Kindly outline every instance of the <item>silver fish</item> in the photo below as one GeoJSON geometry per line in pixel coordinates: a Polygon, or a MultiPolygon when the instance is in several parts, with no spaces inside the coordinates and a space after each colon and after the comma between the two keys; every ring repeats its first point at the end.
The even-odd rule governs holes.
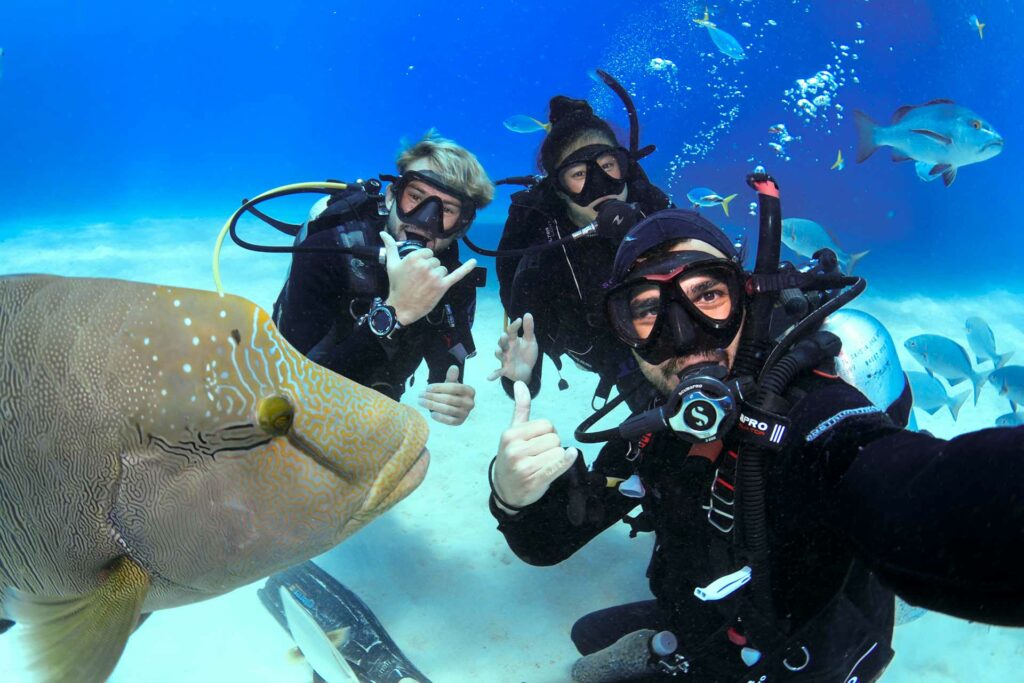
{"type": "Polygon", "coordinates": [[[829,231],[816,222],[808,219],[798,218],[787,218],[782,221],[782,242],[788,247],[802,256],[810,257],[819,250],[825,248],[831,249],[836,255],[842,269],[846,274],[850,274],[861,259],[870,252],[866,251],[851,255],[846,252],[840,247],[829,231]]]}
{"type": "Polygon", "coordinates": [[[918,174],[927,179],[941,176],[947,187],[953,182],[959,167],[989,159],[999,154],[1004,147],[1004,140],[989,123],[970,110],[948,99],[936,99],[921,105],[907,105],[896,109],[890,126],[881,126],[863,112],[854,110],[854,118],[858,133],[857,162],[863,162],[882,146],[893,147],[893,161],[915,160],[918,164],[918,174]],[[926,173],[922,164],[928,165],[926,173]]]}
{"type": "Polygon", "coordinates": [[[1000,416],[996,418],[995,423],[997,426],[1004,427],[1012,427],[1024,425],[1024,412],[1012,412],[1000,416]]]}
{"type": "Polygon", "coordinates": [[[1016,411],[1018,404],[1024,403],[1024,366],[1013,365],[993,370],[989,376],[989,382],[996,388],[998,393],[1009,400],[1012,411],[1016,411]]]}
{"type": "Polygon", "coordinates": [[[1001,355],[996,352],[994,335],[990,327],[982,318],[974,316],[967,319],[965,323],[965,328],[969,345],[976,357],[976,361],[979,365],[986,360],[991,360],[995,368],[1002,368],[1012,356],[1014,352],[1009,352],[1001,355]]]}
{"type": "Polygon", "coordinates": [[[929,334],[912,337],[905,342],[904,346],[922,365],[930,375],[938,374],[946,379],[952,387],[967,379],[971,380],[974,387],[974,402],[976,406],[980,390],[989,377],[989,372],[976,372],[965,349],[956,342],[944,336],[929,334]]]}
{"type": "Polygon", "coordinates": [[[960,409],[970,393],[964,392],[954,397],[948,395],[943,385],[933,376],[925,373],[909,370],[906,374],[911,386],[914,406],[926,411],[930,414],[934,414],[944,406],[948,408],[954,420],[956,420],[960,409]]]}

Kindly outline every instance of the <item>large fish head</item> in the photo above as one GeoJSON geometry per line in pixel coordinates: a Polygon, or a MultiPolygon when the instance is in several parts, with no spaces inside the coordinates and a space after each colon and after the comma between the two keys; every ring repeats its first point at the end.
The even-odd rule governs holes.
{"type": "Polygon", "coordinates": [[[956,133],[953,137],[959,152],[958,156],[963,159],[959,165],[984,161],[1000,154],[1004,146],[1004,140],[991,124],[970,110],[958,107],[954,123],[956,133]]]}
{"type": "Polygon", "coordinates": [[[325,552],[407,495],[423,480],[428,463],[426,423],[417,412],[307,360],[285,340],[265,311],[245,299],[191,290],[136,285],[139,299],[121,330],[121,342],[135,360],[140,397],[135,402],[139,449],[125,464],[114,520],[139,561],[174,589],[160,606],[169,606],[224,592],[325,552]]]}

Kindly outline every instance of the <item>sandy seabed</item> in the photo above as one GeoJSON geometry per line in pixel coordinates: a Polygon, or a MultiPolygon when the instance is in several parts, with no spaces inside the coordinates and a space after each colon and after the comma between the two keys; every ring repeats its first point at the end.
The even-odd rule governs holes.
{"type": "MultiPolygon", "coordinates": [[[[525,565],[508,550],[487,509],[486,467],[512,414],[512,404],[497,384],[484,380],[495,364],[491,354],[501,327],[501,310],[493,287],[481,293],[474,334],[480,353],[468,366],[466,380],[477,389],[477,408],[464,425],[454,428],[432,423],[430,471],[423,484],[405,501],[317,561],[365,600],[412,662],[435,682],[551,683],[567,681],[576,654],[567,634],[574,621],[587,612],[620,603],[651,598],[644,576],[652,541],[649,535],[629,540],[626,525],[616,525],[560,566],[541,568],[525,565]]],[[[265,683],[310,682],[312,670],[285,655],[294,644],[257,599],[258,582],[207,602],[156,613],[132,638],[110,681],[114,683],[201,681],[265,683]]],[[[0,272],[45,272],[65,275],[106,276],[212,290],[208,257],[217,221],[149,220],[122,225],[100,224],[78,229],[76,240],[53,242],[51,230],[0,232],[0,272]]],[[[895,659],[883,679],[887,682],[1022,681],[1024,631],[973,624],[933,613],[896,628],[895,659]]],[[[921,369],[902,349],[904,339],[924,332],[946,334],[966,346],[962,322],[973,314],[986,318],[995,332],[999,351],[1017,351],[1011,362],[1024,364],[1024,301],[1018,293],[1000,292],[973,298],[934,296],[887,298],[885,292],[872,291],[852,306],[876,315],[891,330],[905,369],[921,369]]],[[[224,280],[227,290],[247,297],[269,309],[283,280],[288,258],[245,253],[231,246],[224,251],[224,280]]],[[[595,377],[568,365],[564,372],[570,389],[557,391],[549,365],[547,386],[533,403],[532,416],[551,418],[567,443],[576,425],[588,414],[595,377]]],[[[1009,411],[1007,402],[986,386],[976,407],[969,400],[954,423],[945,409],[932,416],[915,410],[919,426],[943,437],[992,426],[995,417],[1009,411]]],[[[0,681],[21,681],[16,629],[0,638],[0,681]]],[[[405,399],[413,405],[426,380],[422,367],[405,399]]],[[[591,446],[582,450],[589,461],[597,452],[591,446]]]]}

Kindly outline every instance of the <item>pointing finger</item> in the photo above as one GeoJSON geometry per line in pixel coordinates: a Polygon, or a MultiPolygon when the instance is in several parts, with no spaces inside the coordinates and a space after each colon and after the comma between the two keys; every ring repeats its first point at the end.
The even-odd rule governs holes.
{"type": "Polygon", "coordinates": [[[513,426],[527,422],[530,418],[530,414],[531,400],[529,390],[524,382],[518,380],[514,385],[514,394],[515,404],[512,422],[513,426]]]}
{"type": "Polygon", "coordinates": [[[465,277],[474,270],[477,264],[477,260],[474,258],[468,261],[458,268],[447,275],[443,280],[443,284],[447,287],[451,287],[465,277]]]}

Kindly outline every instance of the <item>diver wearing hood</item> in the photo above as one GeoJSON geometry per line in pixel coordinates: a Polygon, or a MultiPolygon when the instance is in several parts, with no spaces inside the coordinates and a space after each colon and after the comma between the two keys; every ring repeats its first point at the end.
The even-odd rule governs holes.
{"type": "Polygon", "coordinates": [[[399,176],[381,176],[391,182],[383,196],[376,181],[355,185],[317,201],[297,236],[289,275],[274,307],[274,321],[289,342],[313,361],[397,400],[402,396],[407,382],[422,361],[428,362],[430,383],[420,401],[434,419],[446,424],[462,424],[474,404],[474,389],[462,383],[465,360],[476,352],[471,332],[476,302],[475,288],[466,285],[477,262],[460,263],[457,240],[466,234],[477,212],[493,199],[493,186],[474,155],[432,132],[401,153],[397,161],[399,176]],[[379,247],[386,252],[385,268],[365,257],[379,247]]]}
{"type": "Polygon", "coordinates": [[[491,380],[500,376],[506,392],[511,396],[513,379],[526,381],[533,396],[540,390],[542,369],[541,354],[549,354],[558,369],[565,353],[581,367],[600,376],[597,396],[606,399],[613,385],[638,405],[647,402],[646,392],[634,390],[644,385],[632,358],[608,333],[603,321],[602,299],[619,239],[641,216],[671,206],[668,196],[649,182],[637,159],[649,150],[623,149],[609,125],[594,114],[588,102],[557,95],[550,102],[550,129],[540,149],[540,163],[547,176],[531,187],[514,194],[498,252],[506,252],[555,242],[594,222],[607,222],[609,230],[598,229],[598,233],[612,235],[566,243],[553,248],[496,258],[496,267],[502,303],[512,325],[500,341],[496,355],[503,365],[491,375],[491,380]]]}
{"type": "Polygon", "coordinates": [[[837,338],[826,331],[808,331],[752,388],[706,397],[707,387],[726,387],[744,363],[745,329],[757,327],[758,273],[745,273],[729,240],[712,223],[693,211],[674,209],[649,216],[628,234],[617,253],[605,307],[608,330],[635,354],[642,373],[666,406],[672,397],[685,396],[679,415],[652,421],[643,413],[620,425],[647,424],[630,438],[612,437],[588,470],[575,448],[565,449],[550,421],[530,418],[527,387],[517,382],[514,422],[503,434],[491,469],[491,510],[512,551],[531,565],[560,563],[620,519],[656,536],[648,577],[656,600],[613,607],[584,617],[573,627],[572,639],[583,656],[573,674],[636,660],[642,668],[584,680],[781,681],[835,682],[876,680],[890,661],[895,592],[913,604],[968,619],[1003,625],[1024,625],[1024,488],[1023,427],[983,430],[947,441],[904,429],[909,393],[881,408],[836,375],[837,338]],[[751,454],[770,444],[771,454],[749,479],[751,454]],[[792,376],[785,386],[770,387],[779,367],[792,376]],[[639,658],[620,650],[639,642],[639,658]],[[711,422],[721,426],[716,434],[703,431],[711,422]],[[751,502],[756,494],[765,496],[761,508],[751,502]],[[638,504],[643,510],[637,518],[627,516],[638,504]],[[759,396],[752,406],[744,396],[759,396]]]}

